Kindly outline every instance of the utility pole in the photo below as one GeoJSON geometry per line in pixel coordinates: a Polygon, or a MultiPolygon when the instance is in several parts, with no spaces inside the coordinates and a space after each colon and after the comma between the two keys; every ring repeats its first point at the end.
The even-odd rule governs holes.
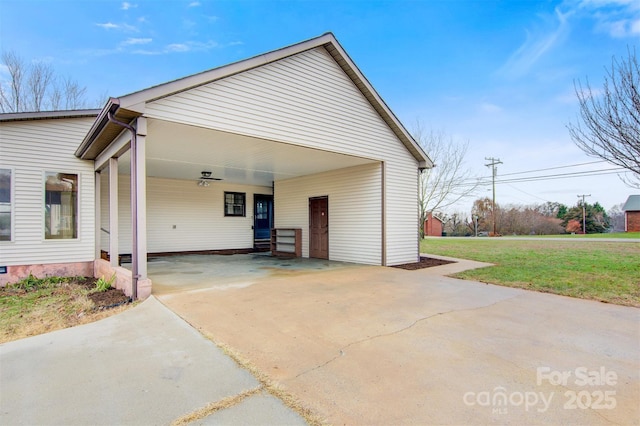
{"type": "Polygon", "coordinates": [[[578,198],[582,198],[583,219],[583,227],[582,225],[583,234],[587,235],[586,234],[586,212],[585,197],[589,197],[592,195],[590,194],[581,194],[583,195],[578,195],[578,198]]]}
{"type": "Polygon", "coordinates": [[[475,237],[478,237],[478,214],[474,215],[475,227],[475,237]]]}
{"type": "Polygon", "coordinates": [[[496,203],[495,198],[496,200],[495,193],[495,181],[497,173],[497,164],[503,164],[499,159],[491,157],[489,158],[485,157],[485,159],[491,163],[484,165],[492,168],[492,185],[493,189],[492,206],[493,231],[493,236],[497,235],[496,226],[496,206],[495,208],[496,203]]]}

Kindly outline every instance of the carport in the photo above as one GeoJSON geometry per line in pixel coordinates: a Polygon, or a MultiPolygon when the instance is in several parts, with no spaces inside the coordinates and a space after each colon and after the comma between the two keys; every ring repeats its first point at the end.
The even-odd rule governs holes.
{"type": "Polygon", "coordinates": [[[375,265],[389,265],[413,262],[418,259],[417,212],[417,174],[432,163],[374,90],[330,33],[320,37],[249,59],[109,100],[75,154],[80,158],[94,161],[95,177],[96,276],[117,274],[117,285],[129,294],[143,298],[152,292],[147,263],[147,255],[250,250],[269,241],[271,229],[296,229],[296,252],[305,257],[375,265]],[[119,268],[120,256],[131,254],[131,272],[119,268]]]}
{"type": "MultiPolygon", "coordinates": [[[[160,120],[137,118],[137,127],[147,127],[146,135],[137,134],[136,146],[138,151],[136,182],[132,182],[131,142],[125,132],[119,138],[124,150],[116,156],[96,161],[96,193],[100,200],[96,222],[100,224],[97,245],[101,253],[107,253],[111,268],[117,268],[119,256],[111,256],[112,252],[126,255],[137,252],[137,277],[148,284],[147,255],[204,251],[249,250],[258,245],[255,230],[259,216],[258,197],[270,203],[266,242],[268,248],[269,230],[273,227],[309,227],[307,217],[290,222],[286,207],[292,200],[287,194],[289,186],[297,187],[295,179],[305,177],[309,180],[328,182],[298,194],[294,210],[306,209],[306,202],[315,196],[331,198],[333,203],[340,202],[340,194],[335,191],[332,183],[344,179],[355,179],[356,184],[346,185],[356,192],[360,181],[380,185],[381,161],[331,152],[160,120]],[[229,194],[243,195],[242,214],[228,216],[223,202],[229,194]],[[133,246],[132,217],[137,217],[137,250],[133,246]],[[203,170],[214,179],[202,179],[203,170]],[[133,184],[139,191],[131,191],[133,184]],[[176,145],[176,139],[184,142],[176,145]]],[[[304,254],[308,256],[309,235],[305,234],[304,254]]],[[[380,207],[380,194],[375,194],[371,201],[380,207]]],[[[339,204],[333,207],[334,216],[339,217],[339,204]]]]}

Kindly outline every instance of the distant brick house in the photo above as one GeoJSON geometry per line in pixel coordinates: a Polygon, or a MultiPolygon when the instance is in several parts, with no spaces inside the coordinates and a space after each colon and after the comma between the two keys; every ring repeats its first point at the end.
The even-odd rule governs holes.
{"type": "Polygon", "coordinates": [[[430,212],[427,218],[424,223],[424,236],[442,236],[443,230],[443,221],[437,217],[434,217],[430,212]]]}
{"type": "Polygon", "coordinates": [[[623,211],[625,212],[625,232],[640,232],[640,195],[630,195],[627,200],[623,207],[623,211]]]}

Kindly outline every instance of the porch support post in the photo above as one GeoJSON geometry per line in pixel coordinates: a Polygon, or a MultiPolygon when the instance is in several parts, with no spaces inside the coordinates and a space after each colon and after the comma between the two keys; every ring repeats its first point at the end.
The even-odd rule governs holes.
{"type": "Polygon", "coordinates": [[[110,158],[108,162],[109,170],[109,244],[110,264],[113,268],[119,266],[119,228],[118,205],[118,158],[110,158]]]}
{"type": "Polygon", "coordinates": [[[94,186],[95,184],[94,195],[95,199],[94,202],[95,210],[94,214],[95,218],[94,233],[94,237],[95,251],[94,256],[95,260],[100,259],[101,255],[101,173],[98,171],[94,171],[94,186]]]}
{"type": "Polygon", "coordinates": [[[133,255],[137,261],[137,266],[138,280],[147,280],[147,239],[146,226],[147,222],[146,195],[146,146],[147,122],[145,117],[137,118],[135,127],[136,131],[135,143],[132,143],[132,162],[135,162],[135,166],[131,168],[135,171],[135,179],[132,178],[132,208],[135,204],[135,212],[132,210],[132,220],[136,222],[134,229],[135,234],[134,237],[137,243],[134,247],[136,251],[133,255]]]}
{"type": "Polygon", "coordinates": [[[387,234],[386,223],[387,214],[386,199],[386,178],[385,163],[380,161],[381,171],[381,266],[387,266],[387,249],[386,238],[387,234]]]}

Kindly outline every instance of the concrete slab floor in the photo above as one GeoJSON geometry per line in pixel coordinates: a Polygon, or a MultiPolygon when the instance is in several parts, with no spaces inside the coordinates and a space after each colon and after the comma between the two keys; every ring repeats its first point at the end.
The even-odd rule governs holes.
{"type": "Polygon", "coordinates": [[[152,292],[157,295],[183,291],[213,288],[220,290],[228,288],[249,286],[265,278],[279,276],[294,276],[310,272],[358,267],[362,265],[318,259],[300,258],[278,258],[264,253],[224,255],[183,255],[155,258],[148,262],[148,274],[153,284],[152,292]]]}
{"type": "Polygon", "coordinates": [[[380,267],[358,267],[292,275],[267,276],[247,286],[233,286],[159,295],[161,301],[211,338],[234,349],[320,417],[336,424],[640,424],[640,313],[638,309],[447,278],[428,270],[409,271],[380,267]]]}

